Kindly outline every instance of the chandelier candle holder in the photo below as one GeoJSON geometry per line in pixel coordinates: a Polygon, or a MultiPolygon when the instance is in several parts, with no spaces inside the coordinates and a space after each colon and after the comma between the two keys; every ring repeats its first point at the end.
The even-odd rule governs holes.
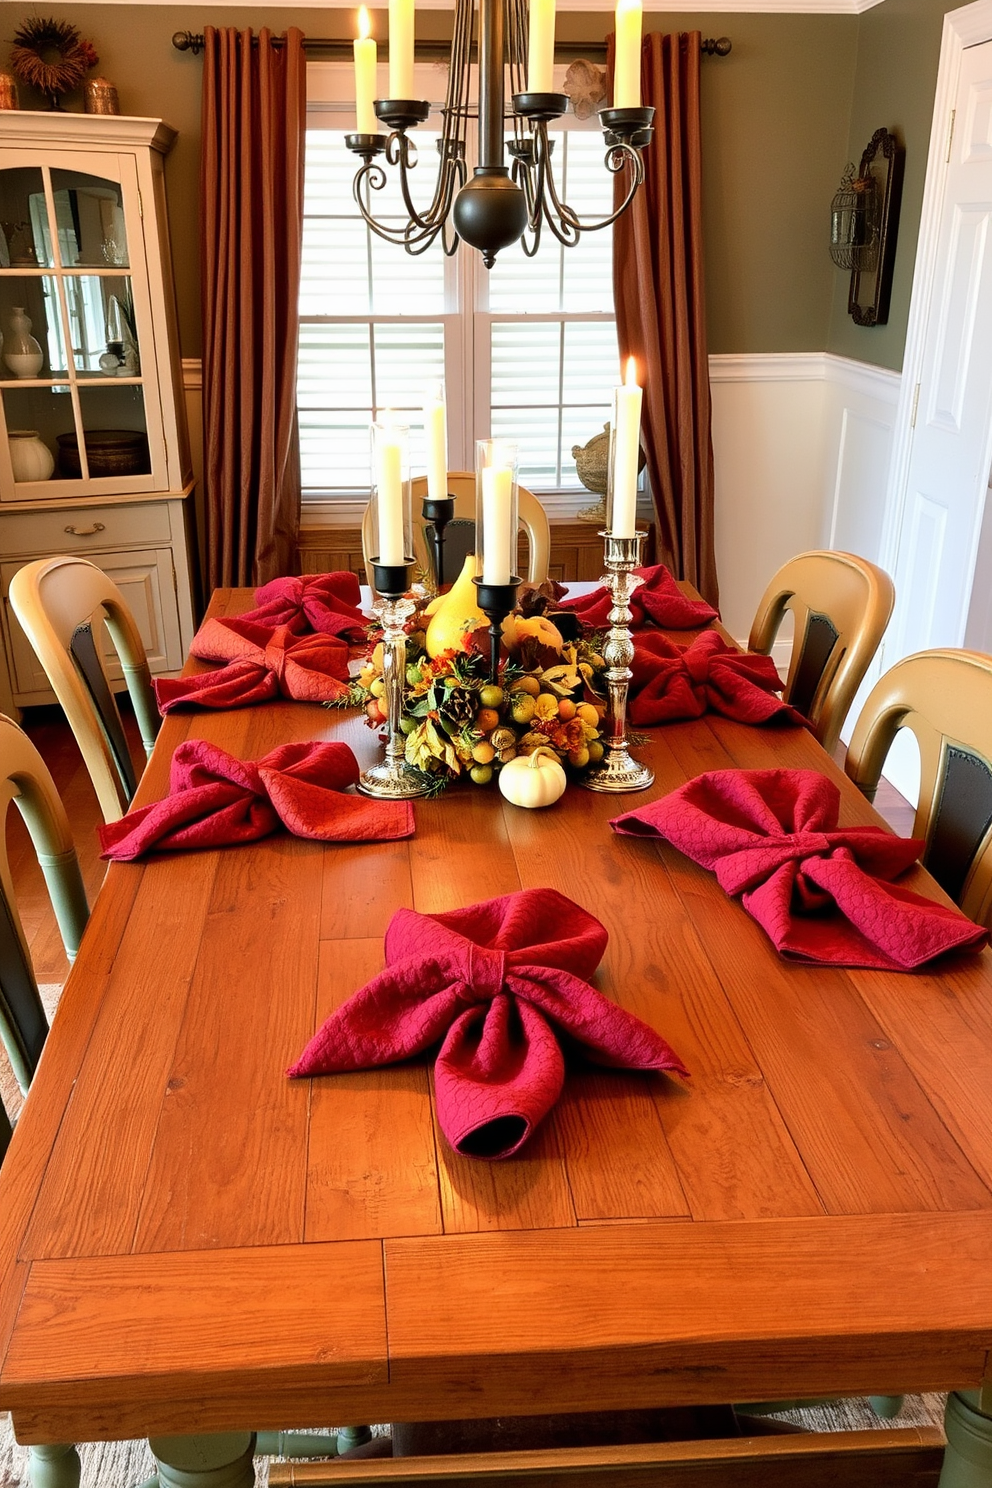
{"type": "Polygon", "coordinates": [[[635,363],[630,358],[624,384],[614,389],[607,488],[607,528],[603,531],[606,572],[601,581],[611,592],[610,626],[602,652],[607,665],[605,676],[608,698],[607,726],[603,764],[581,778],[581,784],[591,790],[606,793],[640,791],[653,784],[654,771],[630,756],[626,731],[626,712],[634,646],[630,628],[630,597],[643,581],[634,571],[641,565],[641,548],[647,533],[636,528],[636,510],[642,389],[637,385],[635,363]]]}
{"type": "Polygon", "coordinates": [[[479,572],[475,579],[479,607],[490,620],[490,683],[497,683],[503,622],[515,606],[521,578],[515,574],[518,538],[518,448],[514,442],[490,439],[477,441],[476,480],[476,549],[479,572]]]}
{"type": "Polygon", "coordinates": [[[429,389],[424,406],[424,422],[427,468],[427,496],[423,499],[422,514],[424,521],[432,525],[431,545],[433,549],[437,591],[441,591],[444,581],[444,534],[446,526],[454,517],[455,499],[447,492],[447,441],[445,389],[442,382],[429,389]]]}
{"type": "Polygon", "coordinates": [[[391,423],[374,423],[371,430],[372,456],[372,570],[382,627],[384,699],[387,713],[387,735],[384,760],[361,773],[357,789],[365,795],[388,799],[410,799],[427,794],[423,776],[405,760],[405,739],[400,727],[406,671],[406,622],[417,606],[408,593],[413,565],[411,498],[409,467],[409,428],[391,423]]]}
{"type": "MultiPolygon", "coordinates": [[[[346,145],[365,161],[354,178],[354,198],[367,225],[381,237],[419,255],[441,234],[444,251],[451,256],[462,239],[480,251],[488,268],[500,250],[520,240],[527,256],[536,254],[545,224],[563,246],[575,246],[583,232],[607,227],[627,209],[644,180],[642,152],[652,137],[653,110],[640,102],[641,0],[617,0],[616,86],[613,105],[601,112],[607,170],[615,175],[625,172],[626,187],[619,205],[608,217],[586,222],[560,197],[551,166],[552,143],[547,128],[569,108],[568,95],[553,90],[555,0],[479,0],[478,109],[470,106],[471,47],[476,0],[456,0],[437,174],[430,202],[421,209],[414,205],[409,179],[418,159],[410,131],[429,118],[429,102],[398,97],[374,100],[374,117],[392,131],[386,137],[376,132],[369,111],[359,113],[356,134],[346,136],[346,145]],[[377,156],[397,170],[407,221],[394,227],[376,220],[371,193],[385,188],[388,178],[377,156]],[[468,179],[467,134],[470,119],[478,122],[478,164],[468,179]],[[508,67],[512,107],[505,108],[505,71],[508,67]]],[[[413,85],[413,0],[390,0],[390,88],[413,85]]],[[[356,98],[367,97],[370,37],[367,29],[355,44],[356,98]]]]}

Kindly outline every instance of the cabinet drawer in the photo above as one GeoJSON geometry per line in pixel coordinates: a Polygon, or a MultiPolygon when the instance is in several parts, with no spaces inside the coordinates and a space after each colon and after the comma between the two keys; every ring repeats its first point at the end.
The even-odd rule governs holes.
{"type": "MultiPolygon", "coordinates": [[[[166,549],[122,553],[93,553],[92,559],[120,589],[136,623],[153,674],[178,670],[183,660],[172,550],[166,549]]],[[[14,693],[22,705],[47,700],[42,694],[51,696],[46,677],[9,604],[9,584],[20,563],[0,563],[0,585],[13,670],[14,693]]],[[[119,681],[123,674],[108,637],[104,635],[104,649],[111,681],[119,681]]]]}
{"type": "Polygon", "coordinates": [[[59,511],[0,514],[0,550],[4,557],[41,557],[66,553],[90,556],[92,552],[118,547],[168,544],[171,539],[169,510],[167,503],[145,503],[118,507],[102,506],[67,507],[59,511]]]}

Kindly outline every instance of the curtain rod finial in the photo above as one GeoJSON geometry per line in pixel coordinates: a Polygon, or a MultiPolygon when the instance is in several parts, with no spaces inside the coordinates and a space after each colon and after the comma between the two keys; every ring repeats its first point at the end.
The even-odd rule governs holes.
{"type": "Polygon", "coordinates": [[[172,44],[174,48],[182,52],[188,51],[197,56],[203,48],[203,37],[187,31],[175,32],[172,38],[172,44]]]}

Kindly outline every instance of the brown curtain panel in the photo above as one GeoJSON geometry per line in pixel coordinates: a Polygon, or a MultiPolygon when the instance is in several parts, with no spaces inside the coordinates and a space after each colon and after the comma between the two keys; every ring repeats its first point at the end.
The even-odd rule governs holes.
{"type": "MultiPolygon", "coordinates": [[[[642,50],[642,102],[655,108],[654,137],[644,153],[646,179],[629,210],[614,225],[614,285],[619,347],[623,364],[633,354],[644,389],[642,436],[657,518],[657,556],[715,605],[719,599],[714,547],[714,481],[702,249],[700,113],[700,32],[677,35],[648,34],[642,50]]],[[[610,37],[608,85],[612,91],[613,41],[610,37]]],[[[621,193],[626,171],[618,178],[616,190],[621,193]]]]}
{"type": "Polygon", "coordinates": [[[289,29],[283,47],[274,47],[270,31],[262,29],[254,45],[252,31],[205,27],[203,87],[201,180],[204,444],[207,527],[206,569],[210,587],[257,584],[293,570],[299,521],[300,467],[295,395],[303,201],[306,88],[302,31],[289,29]]]}

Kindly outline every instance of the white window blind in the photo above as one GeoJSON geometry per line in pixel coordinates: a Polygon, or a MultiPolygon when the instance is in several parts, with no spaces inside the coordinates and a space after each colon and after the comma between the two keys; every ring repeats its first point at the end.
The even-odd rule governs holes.
{"type": "MultiPolygon", "coordinates": [[[[611,229],[584,234],[578,246],[564,249],[545,225],[540,251],[530,260],[519,246],[501,253],[492,272],[464,246],[454,260],[446,260],[438,240],[422,255],[412,256],[367,229],[352,196],[357,161],[344,146],[344,130],[320,128],[307,133],[298,401],[304,498],[312,500],[363,494],[369,485],[369,422],[384,409],[409,417],[413,471],[424,469],[420,405],[429,382],[446,379],[451,468],[473,468],[475,439],[497,434],[520,442],[520,480],[541,491],[580,489],[570,449],[600,432],[609,415],[610,390],[619,377],[613,309],[611,229]]],[[[594,220],[610,211],[613,177],[604,169],[601,133],[572,130],[557,134],[554,156],[562,196],[584,216],[594,220]]],[[[434,184],[437,134],[416,131],[422,163],[413,174],[414,201],[426,200],[434,184]]],[[[388,187],[372,194],[376,218],[399,227],[406,221],[394,171],[387,169],[388,187]]]]}

